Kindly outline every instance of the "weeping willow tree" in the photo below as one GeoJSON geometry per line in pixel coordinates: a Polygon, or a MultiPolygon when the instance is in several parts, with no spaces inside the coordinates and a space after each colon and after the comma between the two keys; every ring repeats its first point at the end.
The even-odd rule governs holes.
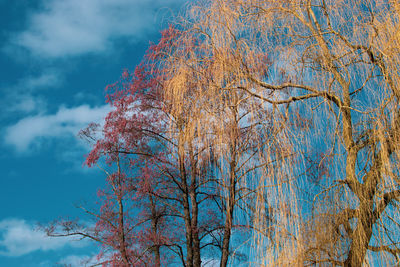
{"type": "MultiPolygon", "coordinates": [[[[171,132],[176,131],[176,118],[181,117],[187,125],[183,130],[185,138],[182,142],[184,146],[196,139],[195,146],[207,148],[202,160],[210,163],[219,196],[218,204],[224,222],[218,229],[214,229],[210,235],[214,238],[213,244],[221,250],[217,257],[222,266],[227,266],[229,260],[232,265],[242,261],[249,251],[240,247],[249,240],[253,231],[262,233],[264,237],[269,234],[252,221],[257,220],[264,223],[270,220],[267,212],[261,216],[255,206],[267,204],[264,189],[273,185],[258,181],[260,175],[265,171],[267,166],[271,167],[279,161],[289,157],[288,143],[275,139],[279,132],[283,132],[283,128],[271,123],[272,117],[270,113],[264,112],[263,101],[250,98],[245,91],[233,89],[243,85],[241,54],[243,47],[233,47],[230,51],[222,41],[224,36],[213,36],[221,40],[216,42],[208,35],[216,32],[214,26],[209,22],[197,24],[198,14],[207,14],[197,6],[192,13],[196,19],[185,25],[179,37],[174,39],[170,56],[161,62],[168,78],[163,84],[165,101],[171,108],[171,132]]],[[[257,71],[268,61],[261,54],[258,61],[249,62],[247,69],[257,71]]]]}
{"type": "MultiPolygon", "coordinates": [[[[246,220],[252,227],[252,247],[249,251],[249,264],[266,265],[324,265],[355,266],[389,264],[398,264],[400,255],[399,216],[400,187],[399,180],[400,126],[399,98],[400,94],[400,4],[396,1],[385,0],[365,1],[341,0],[236,0],[228,1],[217,0],[204,2],[192,8],[182,26],[194,40],[193,49],[184,54],[172,53],[168,63],[174,79],[165,86],[167,101],[173,102],[178,113],[185,109],[185,96],[194,94],[199,102],[196,123],[198,139],[208,143],[213,152],[208,156],[219,158],[221,188],[227,225],[232,225],[232,220],[246,220]],[[195,86],[185,87],[186,80],[196,81],[195,86]],[[240,190],[252,191],[252,195],[241,196],[240,190]]],[[[222,256],[221,266],[227,266],[227,257],[222,256]]],[[[228,247],[227,255],[233,254],[228,247]]]]}

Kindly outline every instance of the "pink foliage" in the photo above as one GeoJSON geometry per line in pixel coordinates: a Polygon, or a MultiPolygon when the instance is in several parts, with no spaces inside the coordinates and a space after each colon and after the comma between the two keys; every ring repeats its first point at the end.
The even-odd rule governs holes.
{"type": "MultiPolygon", "coordinates": [[[[94,230],[97,239],[102,245],[103,251],[97,256],[104,261],[103,266],[149,266],[148,262],[153,262],[159,266],[160,262],[153,259],[152,248],[159,248],[172,242],[171,231],[168,227],[164,205],[158,201],[153,201],[154,194],[163,194],[166,187],[161,174],[156,170],[166,166],[162,161],[167,159],[157,147],[166,119],[163,107],[161,86],[165,78],[156,65],[163,55],[162,50],[169,49],[174,38],[179,34],[178,30],[171,27],[162,32],[162,37],[159,43],[150,47],[144,62],[137,67],[133,74],[126,70],[122,74],[120,80],[106,87],[107,95],[106,100],[113,108],[106,118],[105,123],[101,131],[102,137],[96,141],[85,162],[90,167],[97,165],[102,158],[113,172],[107,172],[107,188],[98,191],[98,197],[101,204],[94,230]]],[[[93,135],[91,130],[94,126],[90,126],[81,132],[86,135],[93,135]]],[[[160,255],[160,261],[166,261],[168,256],[160,255]]]]}

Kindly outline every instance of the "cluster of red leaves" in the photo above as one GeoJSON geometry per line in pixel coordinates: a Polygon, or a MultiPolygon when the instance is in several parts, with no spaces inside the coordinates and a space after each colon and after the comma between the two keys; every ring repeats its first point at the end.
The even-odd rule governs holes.
{"type": "MultiPolygon", "coordinates": [[[[163,105],[163,99],[161,87],[165,77],[156,65],[164,53],[171,45],[171,40],[176,37],[179,32],[171,27],[162,32],[162,37],[159,43],[151,46],[147,53],[146,61],[138,66],[133,74],[125,70],[119,81],[106,87],[107,93],[106,101],[112,106],[112,111],[107,115],[104,125],[101,130],[101,138],[96,141],[85,162],[90,167],[99,164],[104,160],[110,172],[106,171],[107,175],[107,188],[98,191],[98,196],[100,207],[99,213],[95,215],[97,220],[94,231],[94,239],[102,244],[102,251],[97,257],[103,261],[105,266],[150,266],[151,262],[158,266],[169,259],[166,255],[161,255],[159,260],[153,258],[154,248],[170,244],[173,240],[172,231],[167,226],[165,208],[162,203],[153,200],[155,195],[164,193],[166,186],[160,174],[157,170],[165,166],[166,158],[160,148],[160,138],[164,133],[166,118],[163,105]]],[[[80,133],[93,139],[93,133],[99,126],[91,125],[80,133]]]]}

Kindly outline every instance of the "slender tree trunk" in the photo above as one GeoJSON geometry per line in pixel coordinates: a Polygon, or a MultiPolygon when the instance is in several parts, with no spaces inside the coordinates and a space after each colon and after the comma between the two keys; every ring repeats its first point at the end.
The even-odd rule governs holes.
{"type": "Polygon", "coordinates": [[[193,267],[193,240],[192,227],[189,197],[189,190],[187,182],[187,177],[184,160],[184,150],[183,133],[180,133],[178,148],[179,162],[179,167],[182,185],[183,190],[182,195],[182,200],[184,211],[184,216],[186,236],[186,247],[187,251],[186,260],[186,267],[193,267]]]}
{"type": "MultiPolygon", "coordinates": [[[[193,267],[193,237],[191,223],[190,207],[189,202],[189,197],[187,193],[184,193],[183,196],[184,216],[186,234],[186,238],[187,254],[186,259],[187,257],[187,267],[193,267]]],[[[186,184],[186,182],[183,183],[186,184]]],[[[187,185],[186,188],[187,190],[187,185]]]]}
{"type": "Polygon", "coordinates": [[[126,249],[125,231],[124,226],[124,209],[122,197],[123,193],[122,194],[121,183],[122,185],[121,176],[121,172],[120,167],[119,156],[117,160],[118,174],[118,178],[117,182],[118,184],[115,183],[115,181],[111,181],[113,188],[114,192],[117,194],[118,208],[118,213],[119,219],[118,223],[119,237],[119,250],[125,266],[130,266],[130,262],[126,249]]]}
{"type": "Polygon", "coordinates": [[[192,207],[192,218],[191,222],[192,228],[193,250],[193,257],[194,267],[200,267],[201,265],[201,261],[200,244],[198,228],[198,205],[196,199],[196,195],[193,193],[191,193],[192,207]]]}
{"type": "MultiPolygon", "coordinates": [[[[239,131],[237,105],[232,109],[233,117],[231,128],[230,143],[230,160],[229,171],[228,194],[228,198],[226,201],[226,214],[224,226],[224,232],[222,248],[222,252],[220,266],[222,267],[226,267],[228,262],[229,256],[229,252],[230,241],[232,229],[233,213],[235,205],[236,195],[236,185],[237,181],[236,172],[237,163],[238,151],[237,145],[239,136],[239,131]]],[[[237,99],[236,95],[234,99],[237,99]]]]}
{"type": "Polygon", "coordinates": [[[193,259],[194,267],[201,267],[201,261],[200,244],[198,224],[198,212],[197,191],[196,193],[197,187],[197,173],[196,169],[197,165],[195,160],[192,147],[190,147],[189,154],[190,152],[191,170],[191,179],[190,192],[190,196],[192,207],[192,213],[191,224],[192,228],[193,248],[193,259]]]}
{"type": "Polygon", "coordinates": [[[123,204],[121,199],[118,199],[119,209],[119,232],[120,230],[119,236],[120,242],[119,243],[120,248],[119,248],[122,258],[124,262],[125,266],[129,266],[129,264],[130,264],[128,255],[127,255],[125,238],[124,225],[124,219],[123,204]]]}
{"type": "Polygon", "coordinates": [[[161,265],[160,247],[159,245],[156,245],[154,249],[155,261],[154,266],[156,267],[160,267],[161,265]]]}
{"type": "MultiPolygon", "coordinates": [[[[156,207],[154,203],[153,197],[150,194],[149,196],[150,200],[152,217],[151,218],[152,231],[154,235],[158,235],[158,223],[160,214],[157,213],[156,207]]],[[[156,267],[160,267],[161,263],[160,246],[160,245],[161,244],[157,243],[153,245],[154,261],[154,266],[156,267]]]]}
{"type": "Polygon", "coordinates": [[[224,232],[222,248],[222,253],[220,265],[222,267],[226,267],[228,262],[229,256],[229,250],[230,240],[232,228],[233,213],[235,201],[236,193],[235,186],[236,188],[236,174],[234,169],[236,165],[237,164],[233,161],[230,165],[230,174],[228,190],[229,190],[229,196],[226,202],[226,216],[224,226],[224,232]]]}

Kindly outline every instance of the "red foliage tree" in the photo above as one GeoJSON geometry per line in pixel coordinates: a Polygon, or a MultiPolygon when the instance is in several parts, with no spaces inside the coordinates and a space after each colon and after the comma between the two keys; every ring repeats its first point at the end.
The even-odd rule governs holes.
{"type": "Polygon", "coordinates": [[[172,104],[165,100],[163,85],[168,82],[170,73],[161,62],[171,49],[191,49],[186,40],[183,46],[180,42],[185,39],[178,36],[184,33],[171,27],[162,32],[162,37],[159,43],[150,47],[143,63],[138,66],[133,74],[125,71],[119,81],[107,87],[107,101],[113,108],[106,118],[104,126],[92,124],[81,132],[81,136],[95,143],[86,160],[86,164],[90,167],[97,165],[107,174],[107,187],[99,191],[98,195],[100,208],[98,212],[83,209],[97,221],[93,229],[71,221],[60,221],[48,228],[48,233],[53,236],[78,235],[90,238],[103,245],[99,257],[105,266],[157,266],[166,265],[177,256],[184,266],[201,266],[200,251],[204,248],[215,246],[215,240],[211,236],[214,231],[221,228],[220,217],[216,214],[218,198],[215,181],[208,161],[205,156],[208,149],[206,145],[202,146],[188,136],[187,130],[191,122],[190,114],[184,112],[177,114],[172,104]],[[101,137],[95,138],[100,131],[101,137]]]}

